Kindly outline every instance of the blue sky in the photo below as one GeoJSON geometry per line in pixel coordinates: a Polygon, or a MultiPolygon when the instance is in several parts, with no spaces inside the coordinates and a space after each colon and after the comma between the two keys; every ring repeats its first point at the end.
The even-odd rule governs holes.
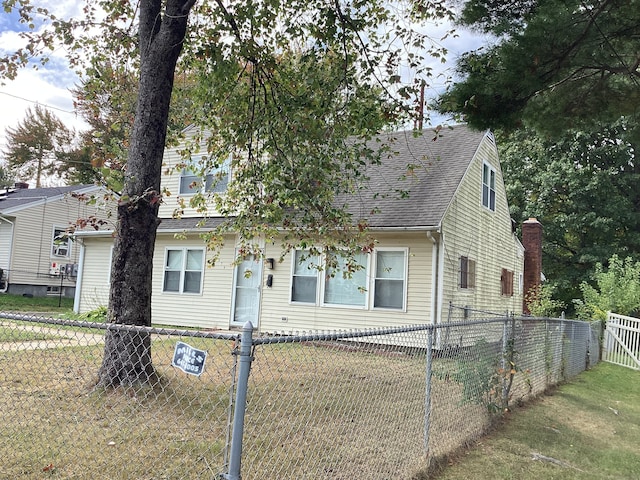
{"type": "MultiPolygon", "coordinates": [[[[14,127],[23,119],[28,108],[38,104],[48,107],[69,127],[78,130],[86,129],[86,125],[74,112],[72,96],[69,91],[79,80],[73,71],[69,69],[61,52],[55,52],[49,63],[43,67],[34,68],[28,67],[20,71],[17,78],[0,86],[0,148],[2,148],[6,139],[5,131],[6,127],[14,127]]],[[[461,53],[476,48],[486,40],[482,37],[466,32],[459,31],[459,36],[446,38],[442,43],[449,51],[447,65],[434,60],[434,71],[433,84],[427,91],[427,96],[432,96],[443,87],[447,70],[453,67],[454,61],[461,53]]],[[[5,54],[21,45],[17,33],[27,29],[26,25],[20,23],[18,14],[14,12],[9,14],[0,11],[0,54],[5,54]]],[[[76,14],[83,3],[72,0],[39,0],[37,4],[56,9],[56,14],[67,19],[70,14],[76,14]]],[[[430,27],[428,33],[435,39],[444,34],[448,27],[442,25],[430,27]]],[[[435,118],[437,124],[442,119],[435,118]]]]}

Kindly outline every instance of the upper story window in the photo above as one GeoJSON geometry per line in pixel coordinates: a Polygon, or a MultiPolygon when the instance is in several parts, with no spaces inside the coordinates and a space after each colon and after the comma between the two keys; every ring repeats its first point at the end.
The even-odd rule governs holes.
{"type": "Polygon", "coordinates": [[[465,256],[460,256],[460,288],[464,289],[468,289],[475,288],[476,266],[476,262],[472,260],[465,256]]]}
{"type": "Polygon", "coordinates": [[[205,255],[203,248],[172,248],[166,250],[165,257],[163,285],[163,292],[200,294],[202,290],[202,285],[205,255]]]}
{"type": "Polygon", "coordinates": [[[495,211],[495,205],[496,199],[495,186],[496,170],[487,163],[483,163],[482,186],[482,205],[492,211],[495,211]]]}
{"type": "Polygon", "coordinates": [[[228,159],[221,165],[215,168],[209,169],[207,173],[203,178],[198,171],[197,161],[193,156],[188,163],[192,166],[187,165],[181,172],[180,178],[179,193],[182,195],[191,195],[204,192],[213,193],[221,193],[226,191],[230,178],[230,159],[228,159]]]}
{"type": "Polygon", "coordinates": [[[71,250],[71,239],[67,236],[65,228],[55,227],[54,228],[52,243],[52,248],[51,253],[53,257],[58,257],[69,258],[71,250]]]}

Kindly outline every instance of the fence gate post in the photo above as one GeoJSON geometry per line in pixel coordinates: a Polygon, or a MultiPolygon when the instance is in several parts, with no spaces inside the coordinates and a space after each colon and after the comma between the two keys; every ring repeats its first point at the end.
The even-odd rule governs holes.
{"type": "Polygon", "coordinates": [[[253,359],[252,352],[252,340],[253,326],[251,322],[246,322],[242,329],[240,350],[237,354],[239,355],[239,364],[238,379],[234,409],[231,445],[229,459],[229,472],[222,477],[227,480],[241,480],[240,474],[243,436],[249,374],[253,359]]]}

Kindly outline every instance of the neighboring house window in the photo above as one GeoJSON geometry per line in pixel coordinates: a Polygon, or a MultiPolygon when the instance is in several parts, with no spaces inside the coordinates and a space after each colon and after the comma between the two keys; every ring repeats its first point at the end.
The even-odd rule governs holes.
{"type": "Polygon", "coordinates": [[[183,248],[179,249],[167,249],[166,252],[164,271],[163,292],[186,293],[192,293],[197,294],[201,293],[204,267],[204,249],[198,249],[183,248]]]}
{"type": "Polygon", "coordinates": [[[506,269],[502,269],[501,280],[501,294],[507,296],[513,296],[514,292],[513,285],[514,272],[506,269]]]}
{"type": "Polygon", "coordinates": [[[230,158],[218,167],[208,171],[203,179],[197,172],[196,160],[193,157],[189,163],[193,166],[188,166],[183,169],[181,173],[180,180],[179,193],[183,195],[191,195],[202,192],[219,193],[226,191],[230,175],[230,158]]]}
{"type": "Polygon", "coordinates": [[[318,278],[318,257],[309,254],[309,251],[296,250],[294,254],[294,262],[292,275],[291,298],[292,302],[310,303],[315,304],[317,300],[318,278]]]}
{"type": "Polygon", "coordinates": [[[320,273],[317,266],[322,260],[317,256],[309,255],[309,251],[295,251],[293,258],[294,264],[292,268],[291,301],[318,305],[317,298],[322,299],[321,304],[327,306],[341,306],[383,308],[404,310],[406,302],[408,249],[404,248],[376,249],[372,257],[374,275],[369,270],[369,255],[364,253],[355,255],[356,264],[361,267],[352,272],[350,276],[344,276],[345,267],[344,260],[339,258],[339,268],[328,267],[320,273]],[[370,289],[372,294],[368,295],[370,289]]]}
{"type": "Polygon", "coordinates": [[[406,250],[377,250],[375,257],[375,270],[373,302],[374,308],[404,309],[404,304],[406,287],[407,259],[406,250]]]}
{"type": "Polygon", "coordinates": [[[60,257],[69,258],[71,249],[71,240],[66,234],[66,229],[62,228],[54,227],[54,230],[52,244],[52,256],[56,257],[60,257]]]}
{"type": "Polygon", "coordinates": [[[468,289],[475,288],[476,262],[472,260],[465,256],[460,256],[460,288],[464,289],[468,289]]]}
{"type": "Polygon", "coordinates": [[[483,163],[482,190],[482,205],[492,211],[495,211],[495,204],[496,198],[495,187],[495,183],[496,171],[487,163],[483,163]]]}

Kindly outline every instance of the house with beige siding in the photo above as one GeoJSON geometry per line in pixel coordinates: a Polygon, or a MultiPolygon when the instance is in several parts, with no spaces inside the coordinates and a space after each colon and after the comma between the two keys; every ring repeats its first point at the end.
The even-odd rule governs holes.
{"type": "MultiPolygon", "coordinates": [[[[40,296],[51,295],[59,295],[74,298],[78,268],[79,250],[75,243],[67,234],[69,227],[80,219],[102,219],[106,221],[108,217],[106,210],[99,206],[100,202],[87,202],[86,199],[103,191],[102,188],[92,185],[81,185],[30,189],[27,184],[16,184],[16,188],[0,190],[0,293],[40,296]]],[[[0,310],[2,300],[0,295],[0,310]]]]}
{"type": "MultiPolygon", "coordinates": [[[[203,222],[196,211],[185,208],[181,218],[171,218],[181,198],[188,198],[195,181],[187,169],[169,174],[170,167],[184,162],[176,148],[167,149],[164,160],[168,170],[162,180],[163,188],[173,193],[162,203],[153,264],[152,318],[155,324],[220,329],[239,327],[249,320],[261,331],[351,329],[447,322],[449,303],[485,311],[522,313],[522,283],[524,252],[510,217],[494,135],[461,125],[435,131],[428,129],[417,135],[413,131],[391,133],[381,139],[392,146],[379,165],[367,165],[361,188],[348,202],[354,221],[365,219],[376,242],[373,251],[360,254],[357,259],[362,268],[348,278],[311,267],[324,261],[304,251],[289,252],[280,263],[280,242],[262,244],[262,259],[245,258],[236,263],[238,238],[228,235],[214,267],[207,267],[208,252],[199,235],[223,220],[212,214],[203,222]]],[[[82,313],[107,304],[112,240],[108,232],[81,232],[78,236],[80,255],[76,310],[82,313]]],[[[227,165],[211,174],[223,179],[218,185],[220,195],[234,176],[227,165]]]]}

